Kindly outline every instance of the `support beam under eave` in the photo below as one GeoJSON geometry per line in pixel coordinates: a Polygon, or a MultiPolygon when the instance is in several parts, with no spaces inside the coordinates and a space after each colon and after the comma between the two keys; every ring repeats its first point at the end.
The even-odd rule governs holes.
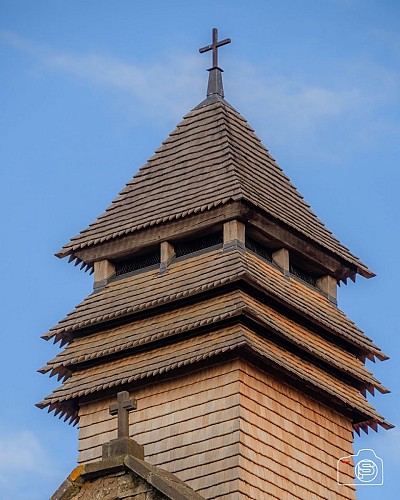
{"type": "Polygon", "coordinates": [[[272,254],[272,259],[275,264],[282,270],[285,276],[289,276],[289,251],[285,248],[281,248],[281,249],[277,251],[272,254]]]}
{"type": "Polygon", "coordinates": [[[236,248],[238,247],[244,250],[245,248],[245,225],[241,222],[235,219],[224,223],[223,228],[223,246],[225,251],[231,248],[236,248]]]}
{"type": "Polygon", "coordinates": [[[326,294],[329,300],[337,306],[337,280],[333,277],[329,275],[325,275],[316,281],[316,286],[325,294],[326,294]]]}
{"type": "Polygon", "coordinates": [[[105,285],[107,281],[115,272],[115,265],[110,262],[111,261],[105,260],[102,260],[94,262],[94,290],[96,291],[100,289],[105,285]]]}
{"type": "Polygon", "coordinates": [[[174,247],[170,242],[166,241],[160,243],[160,273],[163,273],[167,268],[169,264],[175,255],[175,251],[174,247]]]}

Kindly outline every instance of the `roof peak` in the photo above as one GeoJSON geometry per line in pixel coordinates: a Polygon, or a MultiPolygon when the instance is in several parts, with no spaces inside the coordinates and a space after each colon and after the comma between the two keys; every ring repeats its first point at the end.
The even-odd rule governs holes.
{"type": "Polygon", "coordinates": [[[212,33],[212,43],[206,46],[199,49],[199,52],[202,53],[212,51],[212,67],[208,69],[209,73],[208,85],[207,90],[207,98],[211,96],[216,94],[223,98],[224,96],[223,86],[222,79],[222,74],[223,70],[218,66],[218,48],[224,45],[231,43],[230,37],[221,41],[218,41],[218,32],[217,28],[213,28],[212,33]]]}
{"type": "Polygon", "coordinates": [[[220,97],[224,98],[224,94],[222,78],[222,74],[223,70],[217,67],[207,70],[209,71],[209,75],[207,91],[207,98],[215,94],[219,95],[220,97]]]}

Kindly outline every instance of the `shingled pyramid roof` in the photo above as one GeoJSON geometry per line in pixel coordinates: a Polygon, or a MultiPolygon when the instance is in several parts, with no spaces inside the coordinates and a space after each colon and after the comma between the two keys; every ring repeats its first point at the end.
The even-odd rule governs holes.
{"type": "Polygon", "coordinates": [[[61,249],[57,255],[63,257],[85,248],[121,237],[146,228],[208,210],[232,201],[242,201],[261,210],[293,231],[300,234],[355,268],[358,273],[367,277],[373,276],[372,272],[356,257],[338,241],[318,218],[272,157],[243,117],[217,93],[210,96],[185,116],[183,120],[148,161],[138,172],[101,216],[61,249]]]}

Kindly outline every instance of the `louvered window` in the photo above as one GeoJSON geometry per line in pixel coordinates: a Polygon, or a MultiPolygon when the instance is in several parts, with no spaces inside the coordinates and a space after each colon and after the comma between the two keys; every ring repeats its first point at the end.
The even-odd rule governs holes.
{"type": "Polygon", "coordinates": [[[258,242],[247,236],[245,238],[245,246],[250,250],[265,259],[271,262],[272,262],[272,251],[271,251],[258,242]]]}
{"type": "Polygon", "coordinates": [[[295,276],[299,278],[303,281],[315,287],[316,285],[316,280],[313,276],[297,266],[292,264],[290,264],[289,269],[290,273],[295,276]]]}
{"type": "Polygon", "coordinates": [[[116,265],[116,276],[118,276],[138,270],[144,268],[152,266],[160,263],[160,253],[159,249],[155,250],[155,251],[140,255],[118,263],[116,265]]]}
{"type": "Polygon", "coordinates": [[[194,239],[174,243],[176,257],[178,257],[200,251],[210,247],[218,246],[222,246],[223,242],[223,237],[222,233],[214,233],[216,234],[209,235],[194,239]]]}

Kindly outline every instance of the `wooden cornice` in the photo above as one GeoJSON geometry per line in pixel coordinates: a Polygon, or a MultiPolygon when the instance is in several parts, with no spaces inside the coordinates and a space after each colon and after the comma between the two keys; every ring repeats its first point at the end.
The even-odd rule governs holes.
{"type": "Polygon", "coordinates": [[[332,253],[261,210],[245,202],[237,201],[228,204],[182,218],[178,220],[166,222],[161,226],[153,226],[122,237],[73,252],[71,260],[75,259],[86,264],[105,259],[116,260],[133,255],[137,252],[165,241],[187,238],[194,234],[213,230],[224,222],[236,218],[247,224],[249,229],[251,228],[258,232],[276,248],[282,247],[286,248],[300,259],[306,261],[308,267],[312,268],[321,275],[326,274],[333,276],[338,280],[346,281],[347,278],[353,278],[357,272],[367,278],[374,277],[373,273],[363,267],[358,267],[352,263],[347,263],[332,253]]]}
{"type": "Polygon", "coordinates": [[[75,257],[86,263],[91,263],[98,260],[107,259],[120,259],[127,255],[131,255],[145,247],[149,247],[164,241],[188,237],[193,234],[211,228],[220,224],[224,221],[236,218],[242,218],[242,212],[245,210],[243,204],[239,202],[231,202],[227,204],[213,209],[188,216],[178,220],[166,222],[162,225],[154,226],[140,230],[129,235],[79,250],[73,253],[75,257]]]}

